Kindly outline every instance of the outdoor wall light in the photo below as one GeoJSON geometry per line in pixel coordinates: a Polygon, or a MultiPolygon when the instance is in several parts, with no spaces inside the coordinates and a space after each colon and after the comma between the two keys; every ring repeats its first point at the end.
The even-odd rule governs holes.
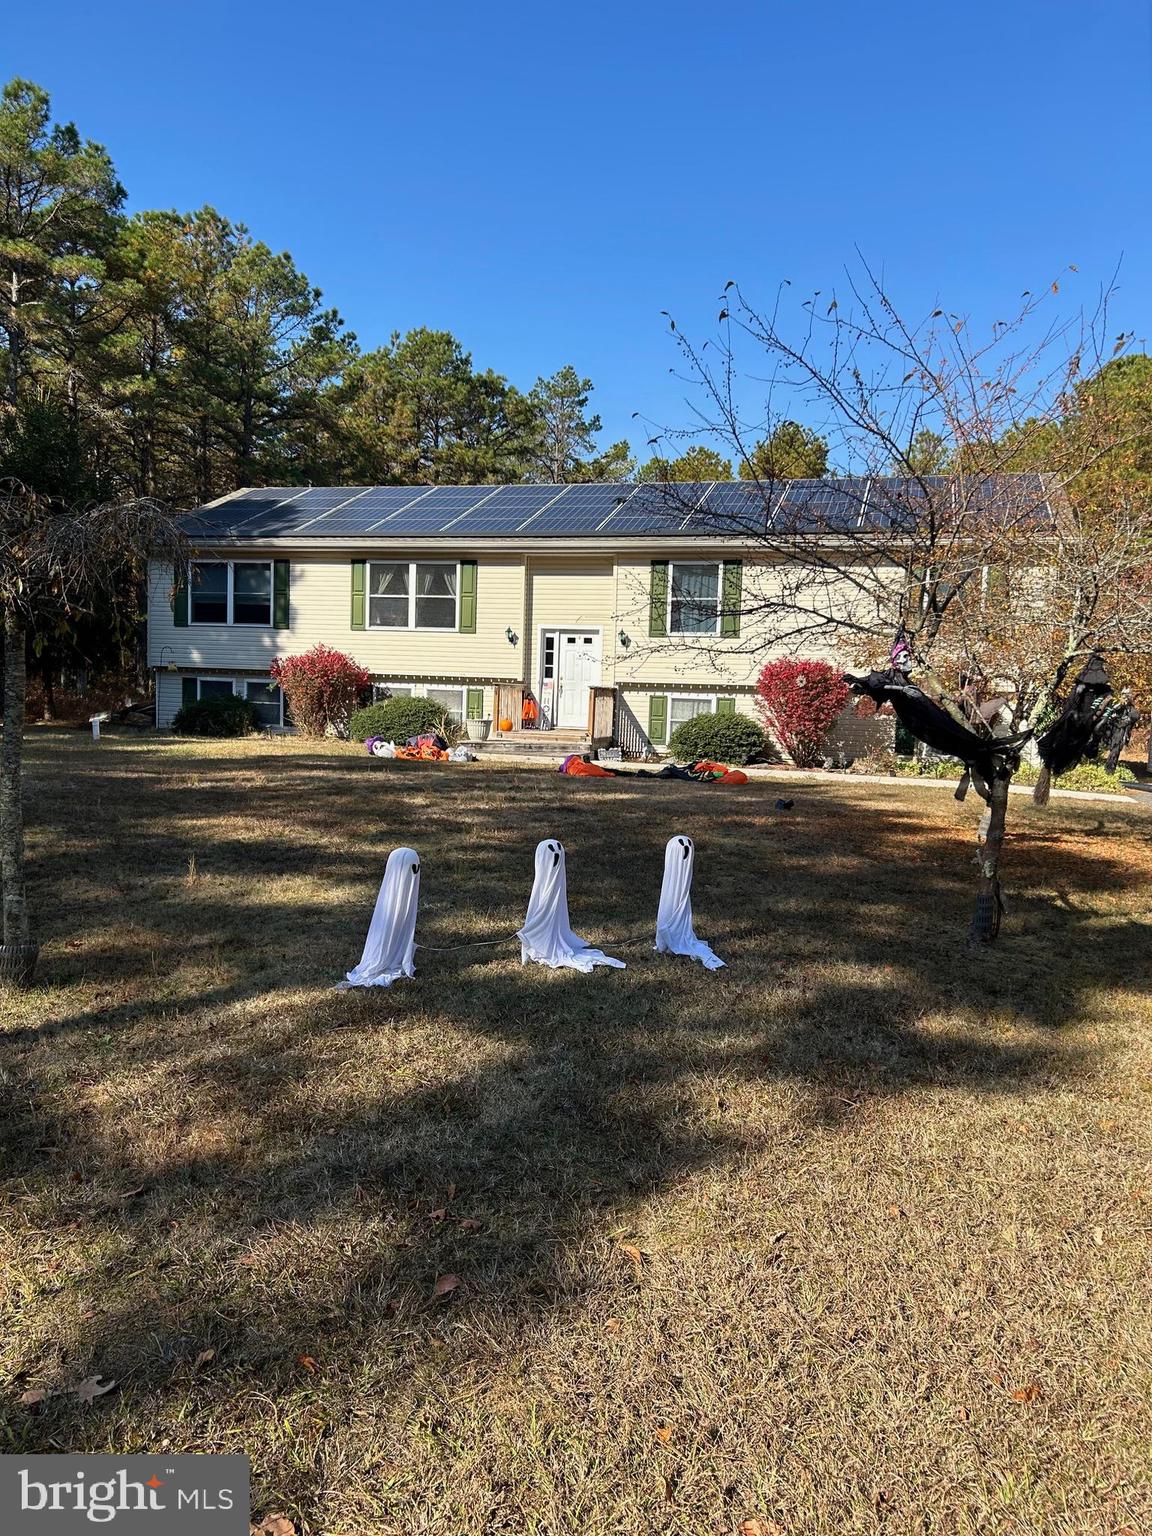
{"type": "Polygon", "coordinates": [[[160,665],[166,668],[167,671],[174,673],[179,670],[175,654],[174,648],[170,646],[166,645],[161,648],[160,655],[160,665]],[[165,651],[172,651],[171,657],[165,662],[164,655],[165,651]]]}
{"type": "Polygon", "coordinates": [[[506,638],[510,644],[515,645],[518,643],[518,636],[510,626],[506,630],[506,638]]]}
{"type": "Polygon", "coordinates": [[[629,648],[631,644],[631,640],[628,634],[622,629],[618,633],[618,638],[621,648],[625,649],[629,648]]]}

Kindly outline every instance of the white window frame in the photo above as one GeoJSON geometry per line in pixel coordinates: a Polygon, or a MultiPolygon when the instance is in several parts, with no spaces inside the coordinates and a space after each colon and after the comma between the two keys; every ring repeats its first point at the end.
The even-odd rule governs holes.
{"type": "Polygon", "coordinates": [[[708,703],[709,708],[701,713],[715,713],[718,696],[693,693],[669,693],[667,697],[667,731],[669,738],[677,724],[682,724],[687,722],[673,722],[672,707],[674,701],[690,701],[695,703],[704,702],[708,703]]]}
{"type": "Polygon", "coordinates": [[[405,561],[396,559],[381,559],[367,561],[365,592],[365,628],[386,632],[396,630],[420,631],[430,633],[459,633],[461,604],[460,560],[426,559],[405,561]],[[417,626],[416,621],[416,569],[418,565],[434,565],[450,567],[455,571],[455,607],[453,624],[449,626],[417,626]],[[371,619],[372,585],[372,567],[387,565],[401,566],[406,564],[408,568],[408,623],[404,625],[383,625],[373,624],[371,619]]]}
{"type": "MultiPolygon", "coordinates": [[[[197,675],[195,679],[197,686],[197,703],[202,700],[201,686],[204,682],[229,684],[232,690],[233,696],[247,699],[247,686],[252,683],[270,685],[275,681],[269,676],[245,677],[229,677],[217,675],[197,675]]],[[[280,718],[277,726],[262,726],[263,729],[285,729],[284,716],[285,700],[283,686],[276,685],[279,689],[280,718]]]]}
{"type": "Polygon", "coordinates": [[[666,630],[668,635],[694,636],[711,634],[718,635],[720,631],[723,603],[723,561],[693,560],[669,561],[666,621],[666,630]],[[690,630],[674,629],[672,622],[673,606],[674,574],[677,566],[689,566],[714,566],[717,574],[717,589],[715,622],[712,630],[690,630]]]}
{"type": "MultiPolygon", "coordinates": [[[[461,725],[466,725],[467,717],[467,695],[469,685],[463,684],[459,685],[430,683],[425,685],[423,697],[430,700],[431,696],[428,689],[437,689],[442,692],[455,691],[459,693],[460,699],[459,721],[461,725]]],[[[450,709],[447,713],[453,713],[450,709]]]]}
{"type": "Polygon", "coordinates": [[[387,702],[385,698],[377,696],[377,690],[387,691],[390,697],[417,697],[417,685],[413,682],[406,682],[398,680],[374,680],[372,684],[374,703],[387,702]],[[391,691],[397,689],[407,689],[409,693],[398,695],[391,691]]]}
{"type": "Polygon", "coordinates": [[[188,600],[188,620],[190,626],[203,627],[218,627],[222,624],[247,630],[270,629],[274,627],[275,607],[275,574],[273,561],[251,560],[192,560],[189,567],[188,600]],[[234,625],[235,568],[237,564],[266,566],[269,573],[269,615],[267,623],[234,625]],[[198,620],[194,616],[195,583],[192,577],[197,566],[224,566],[227,570],[226,596],[227,600],[227,617],[223,620],[198,620]]]}

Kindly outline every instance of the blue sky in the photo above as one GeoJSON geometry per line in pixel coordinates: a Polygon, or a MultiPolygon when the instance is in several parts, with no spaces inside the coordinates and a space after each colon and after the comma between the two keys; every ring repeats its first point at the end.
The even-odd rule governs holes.
{"type": "Polygon", "coordinates": [[[724,8],[682,3],[484,4],[296,3],[126,0],[101,8],[61,0],[49,7],[19,7],[5,19],[2,73],[27,75],[52,91],[55,112],[110,148],[134,208],[215,205],[277,249],[287,248],[368,347],[416,324],[452,329],[475,356],[523,387],[567,361],[592,378],[607,437],[629,436],[641,451],[647,434],[631,413],[677,428],[692,419],[661,310],[701,339],[715,324],[717,295],[729,277],[766,302],[784,277],[798,290],[830,289],[858,246],[909,311],[936,300],[987,323],[1073,262],[1080,268],[1068,302],[1086,301],[1123,258],[1115,328],[1151,333],[1149,8],[1135,0],[969,0],[964,6],[839,0],[735,0],[724,8]]]}

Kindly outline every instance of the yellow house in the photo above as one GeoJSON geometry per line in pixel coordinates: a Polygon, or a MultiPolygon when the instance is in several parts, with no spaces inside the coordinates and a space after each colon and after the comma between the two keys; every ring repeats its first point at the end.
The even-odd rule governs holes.
{"type": "Polygon", "coordinates": [[[322,642],[355,657],[372,674],[380,693],[433,697],[459,718],[511,720],[516,731],[547,733],[551,743],[616,741],[632,754],[662,749],[675,725],[699,712],[739,710],[755,718],[755,679],[771,648],[759,602],[775,579],[753,536],[759,496],[755,485],[596,485],[278,488],[240,490],[199,510],[187,525],[194,552],[187,573],[154,564],[149,593],[149,664],[156,672],[157,725],[168,726],[183,703],[221,693],[245,693],[270,728],[285,725],[282,700],[269,681],[269,663],[322,642]]]}

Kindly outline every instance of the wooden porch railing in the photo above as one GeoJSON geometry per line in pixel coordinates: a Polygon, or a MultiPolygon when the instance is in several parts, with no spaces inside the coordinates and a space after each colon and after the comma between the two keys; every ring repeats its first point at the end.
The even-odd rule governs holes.
{"type": "Polygon", "coordinates": [[[608,687],[590,687],[589,692],[588,732],[591,746],[609,745],[614,741],[615,689],[608,687]]]}
{"type": "Polygon", "coordinates": [[[522,684],[498,684],[496,692],[496,723],[503,719],[511,719],[513,731],[521,729],[523,704],[525,690],[522,684]]]}

